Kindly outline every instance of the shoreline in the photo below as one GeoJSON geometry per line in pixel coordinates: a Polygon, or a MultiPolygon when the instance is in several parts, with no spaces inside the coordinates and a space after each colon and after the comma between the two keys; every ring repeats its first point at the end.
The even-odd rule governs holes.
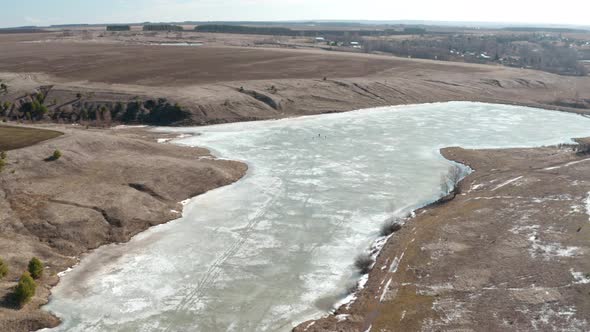
{"type": "MultiPolygon", "coordinates": [[[[155,132],[149,127],[143,127],[141,128],[126,128],[127,132],[123,135],[130,133],[134,135],[138,135],[146,139],[154,140],[154,134],[159,135],[164,135],[168,133],[155,132]]],[[[357,298],[358,293],[363,290],[364,286],[368,281],[371,274],[361,276],[357,284],[358,291],[351,293],[347,297],[357,298]],[[363,285],[361,285],[364,277],[365,279],[363,285]]],[[[389,241],[393,235],[389,236],[375,239],[371,247],[372,248],[379,242],[383,241],[381,249],[375,254],[378,258],[382,253],[383,248],[388,245],[389,241]]],[[[437,206],[436,200],[416,209],[411,214],[418,214],[423,211],[437,206]]],[[[106,244],[107,245],[115,245],[125,243],[132,239],[135,236],[152,227],[141,230],[125,241],[106,244]]],[[[98,247],[82,253],[77,259],[76,264],[85,256],[89,254],[94,250],[98,249],[98,247]]],[[[336,314],[341,311],[342,307],[354,305],[354,301],[353,303],[345,303],[338,308],[335,308],[334,311],[336,314]]],[[[451,159],[442,152],[445,147],[440,153],[443,158],[452,162],[458,162],[457,160],[451,159]]],[[[175,146],[176,144],[169,141],[162,143],[155,143],[159,145],[170,145],[175,146]]],[[[357,110],[359,112],[374,110],[384,109],[387,107],[380,107],[380,108],[357,110]]],[[[182,214],[179,217],[167,220],[160,223],[160,224],[165,223],[182,218],[182,214]]],[[[237,181],[242,180],[248,173],[246,170],[243,175],[237,181]]],[[[55,287],[59,279],[53,284],[48,284],[52,287],[55,287]]],[[[175,137],[172,138],[172,140],[178,139],[177,133],[174,133],[175,137]]],[[[121,129],[113,128],[120,133],[124,131],[121,129]]],[[[213,160],[219,160],[219,158],[212,156],[213,160]]],[[[470,164],[464,164],[468,167],[472,167],[470,164]]],[[[376,266],[377,262],[376,259],[373,264],[376,266]]],[[[40,307],[46,304],[41,302],[40,307]]],[[[403,104],[397,107],[405,107],[403,104]]],[[[192,199],[197,196],[193,196],[188,199],[192,199]]],[[[72,268],[72,266],[67,266],[66,268],[72,268]]],[[[183,203],[180,200],[177,204],[183,203]]],[[[539,147],[533,149],[541,149],[539,147]]],[[[199,158],[205,158],[204,156],[199,158]]],[[[465,181],[465,177],[464,179],[461,181],[465,181]]],[[[105,247],[103,245],[99,247],[105,247]]],[[[467,177],[471,175],[470,173],[467,177]]],[[[62,271],[57,272],[61,273],[62,271]]],[[[52,327],[58,326],[56,325],[52,327]]],[[[183,211],[184,213],[184,206],[183,211]]]]}
{"type": "MultiPolygon", "coordinates": [[[[431,271],[438,268],[425,263],[409,251],[414,242],[424,248],[431,245],[428,241],[420,242],[417,235],[422,231],[428,233],[424,228],[423,220],[428,218],[437,220],[436,215],[441,214],[461,215],[450,210],[456,209],[456,202],[452,200],[440,204],[435,202],[415,210],[415,216],[409,219],[400,232],[389,236],[387,242],[379,253],[368,276],[367,285],[356,292],[352,303],[343,305],[324,317],[300,323],[292,331],[319,331],[330,330],[371,331],[374,326],[382,331],[417,330],[424,328],[474,328],[483,321],[487,323],[486,327],[490,329],[499,328],[486,320],[472,320],[467,323],[453,318],[449,319],[450,313],[444,309],[442,315],[436,304],[441,294],[448,293],[447,297],[453,297],[453,282],[432,286],[431,291],[439,294],[434,296],[424,295],[420,288],[423,279],[429,277],[428,272],[420,272],[418,276],[410,276],[423,268],[431,271]],[[395,303],[392,308],[388,306],[389,301],[395,303]],[[399,320],[393,323],[392,317],[399,320]]],[[[551,167],[537,166],[532,172],[570,167],[587,157],[578,157],[557,147],[515,148],[504,149],[468,150],[457,147],[441,149],[441,154],[448,160],[464,164],[475,170],[460,181],[460,185],[464,187],[469,184],[469,190],[455,197],[460,201],[468,201],[475,191],[484,196],[479,186],[473,184],[481,179],[486,179],[498,172],[482,166],[482,159],[474,156],[486,156],[487,162],[495,153],[507,158],[521,151],[533,154],[551,167]],[[563,161],[556,167],[552,154],[558,153],[563,161]]],[[[550,316],[549,323],[551,328],[558,328],[566,326],[570,323],[550,316]]],[[[569,299],[568,306],[574,303],[581,307],[581,317],[590,309],[579,299],[569,299]]],[[[497,185],[492,191],[509,188],[513,182],[521,180],[522,176],[497,185]]],[[[447,271],[454,266],[439,265],[437,266],[454,276],[455,271],[447,271]]],[[[451,246],[456,246],[448,254],[452,255],[454,251],[464,251],[458,243],[451,246]]],[[[479,262],[467,260],[461,268],[466,268],[479,262]]],[[[535,318],[531,316],[529,321],[519,322],[521,328],[531,321],[534,325],[535,318]]],[[[511,304],[511,300],[504,298],[498,306],[511,304]]],[[[445,242],[460,241],[461,237],[455,238],[446,238],[445,242]]],[[[540,300],[531,300],[530,305],[547,302],[540,300]]],[[[473,216],[468,213],[462,219],[468,219],[473,216]]],[[[581,327],[588,323],[576,321],[581,327]]],[[[588,139],[571,139],[577,141],[588,141],[588,139]]],[[[487,315],[484,311],[473,315],[487,315]]],[[[569,281],[572,288],[577,283],[569,281]]],[[[430,236],[437,236],[434,230],[430,236]]],[[[478,289],[470,288],[471,293],[478,289]]],[[[546,291],[541,285],[540,291],[546,291]]],[[[445,222],[451,227],[452,222],[445,222]]],[[[446,232],[445,237],[451,236],[446,232]]],[[[545,252],[548,256],[552,252],[545,252]]]]}
{"type": "Polygon", "coordinates": [[[0,284],[0,331],[28,331],[59,326],[59,318],[40,308],[48,303],[51,289],[59,282],[59,274],[73,267],[87,254],[106,245],[124,243],[151,227],[179,219],[182,202],[212,190],[239,181],[247,171],[247,165],[236,161],[216,160],[207,150],[152,142],[151,134],[120,130],[83,130],[53,125],[53,128],[63,131],[64,135],[35,145],[8,152],[8,166],[1,175],[0,219],[4,220],[7,230],[0,235],[2,256],[10,268],[10,273],[0,284]],[[39,257],[46,265],[43,277],[38,280],[37,292],[31,303],[18,311],[10,302],[12,289],[20,271],[27,269],[25,263],[33,256],[39,257]],[[62,158],[51,163],[43,161],[39,156],[49,155],[57,146],[63,152],[62,158]],[[29,224],[25,230],[17,228],[23,221],[29,224]],[[39,195],[34,198],[25,192],[34,191],[39,195]],[[204,155],[212,158],[201,159],[204,155]],[[33,211],[27,208],[34,205],[33,211]],[[56,180],[60,185],[53,185],[56,180]],[[116,197],[116,202],[109,198],[116,197]]]}
{"type": "MultiPolygon", "coordinates": [[[[357,290],[349,294],[346,298],[352,297],[351,300],[339,306],[334,308],[333,312],[338,313],[345,305],[348,309],[352,304],[353,306],[359,292],[362,291],[372,272],[370,274],[362,275],[357,283],[357,290]]],[[[393,234],[387,236],[376,238],[370,248],[373,249],[381,243],[379,248],[375,254],[376,258],[380,256],[383,248],[387,245],[393,234]]],[[[440,199],[429,203],[426,203],[422,206],[417,208],[410,212],[414,217],[405,222],[404,225],[411,221],[415,218],[415,215],[434,207],[440,205],[440,199]]],[[[154,134],[152,133],[167,134],[165,133],[152,131],[155,128],[147,127],[143,127],[141,128],[130,128],[133,129],[139,129],[140,132],[143,132],[144,138],[154,139],[148,133],[154,134]]],[[[134,237],[153,227],[150,227],[134,235],[128,240],[123,242],[106,244],[107,245],[117,245],[127,243],[134,237]]],[[[170,139],[172,140],[157,144],[164,144],[177,145],[177,143],[173,143],[174,140],[184,138],[182,137],[178,137],[170,139]]],[[[441,151],[448,148],[444,148],[439,151],[442,157],[451,162],[458,163],[460,162],[450,159],[441,151]]],[[[85,256],[90,254],[98,247],[82,254],[78,259],[78,263],[85,256]]],[[[359,112],[384,109],[389,107],[379,107],[370,109],[356,110],[359,112]]],[[[182,213],[181,216],[176,219],[169,220],[162,223],[163,224],[182,218],[182,213]]],[[[237,181],[243,180],[248,173],[246,170],[245,174],[237,181]]],[[[461,181],[463,182],[471,173],[467,174],[461,181]]],[[[460,164],[470,168],[472,167],[469,164],[460,164]]],[[[400,105],[396,107],[414,106],[412,105],[400,105]]],[[[218,157],[213,156],[214,160],[222,160],[218,157]]],[[[373,265],[377,265],[377,260],[374,260],[373,265]]],[[[188,199],[187,200],[193,199],[195,196],[188,199]]],[[[421,104],[413,104],[417,106],[421,104]]],[[[283,119],[275,119],[274,121],[283,119]]]]}
{"type": "MultiPolygon", "coordinates": [[[[346,297],[334,304],[333,308],[327,316],[335,315],[343,308],[349,309],[352,304],[356,301],[359,294],[365,287],[377,263],[377,260],[382,253],[383,249],[398,231],[395,231],[388,235],[382,235],[376,238],[367,249],[365,253],[370,253],[369,257],[371,258],[372,262],[368,273],[360,275],[359,279],[355,286],[354,290],[346,295],[346,297]]],[[[422,212],[445,204],[455,198],[451,197],[452,193],[445,195],[444,194],[437,198],[423,204],[419,204],[418,207],[404,214],[406,216],[398,216],[394,215],[384,221],[384,224],[391,220],[398,220],[401,228],[405,227],[410,223],[422,212]]],[[[463,184],[464,180],[475,171],[469,165],[463,164],[451,159],[447,159],[441,151],[450,148],[446,147],[439,150],[440,155],[448,161],[465,167],[469,172],[464,175],[455,186],[460,188],[463,184]]],[[[304,324],[305,322],[297,325],[293,330],[304,324]]],[[[311,321],[321,320],[320,318],[311,321]]]]}

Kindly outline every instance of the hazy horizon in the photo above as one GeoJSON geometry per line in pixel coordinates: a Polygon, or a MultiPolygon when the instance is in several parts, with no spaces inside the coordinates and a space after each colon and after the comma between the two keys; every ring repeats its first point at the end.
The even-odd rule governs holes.
{"type": "Polygon", "coordinates": [[[93,24],[153,22],[216,21],[420,21],[470,23],[494,23],[501,24],[589,26],[587,14],[590,10],[590,4],[582,0],[564,0],[559,3],[559,8],[529,0],[517,2],[508,0],[498,0],[491,4],[482,4],[474,5],[472,1],[464,0],[451,0],[443,3],[435,0],[426,0],[403,3],[395,3],[385,0],[366,0],[359,6],[357,1],[345,0],[325,0],[321,1],[303,0],[287,0],[279,2],[270,0],[148,0],[141,1],[125,0],[90,0],[82,2],[71,0],[55,0],[50,2],[41,0],[27,0],[5,6],[6,10],[0,11],[0,27],[39,26],[70,24],[93,24]]]}

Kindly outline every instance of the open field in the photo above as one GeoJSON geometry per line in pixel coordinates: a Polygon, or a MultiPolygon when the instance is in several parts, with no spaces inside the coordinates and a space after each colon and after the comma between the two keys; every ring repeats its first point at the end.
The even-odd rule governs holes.
{"type": "Polygon", "coordinates": [[[309,53],[241,48],[157,46],[109,44],[77,43],[19,43],[6,46],[0,57],[0,71],[11,72],[42,72],[52,75],[61,80],[100,82],[115,84],[127,84],[157,86],[182,86],[196,84],[206,84],[233,81],[279,79],[314,79],[325,77],[360,77],[375,74],[399,66],[399,60],[350,56],[333,56],[327,53],[309,53]]]}
{"type": "Polygon", "coordinates": [[[36,144],[40,142],[60,136],[62,133],[57,131],[29,128],[5,126],[0,125],[0,151],[7,151],[15,149],[18,149],[36,144]]]}
{"type": "Polygon", "coordinates": [[[0,93],[0,102],[9,101],[16,105],[4,114],[11,121],[26,118],[20,109],[42,90],[49,112],[43,120],[71,123],[86,119],[85,123],[100,125],[107,123],[143,123],[145,119],[137,115],[137,110],[151,108],[145,102],[165,98],[172,105],[178,104],[184,113],[170,125],[196,125],[280,118],[391,105],[466,100],[525,105],[576,112],[587,112],[590,107],[590,77],[562,76],[540,71],[491,65],[411,59],[382,55],[327,51],[312,47],[295,49],[266,44],[256,48],[257,41],[264,42],[269,36],[192,33],[149,33],[105,34],[102,38],[98,32],[73,31],[68,34],[60,33],[0,35],[0,78],[9,85],[8,93],[0,93]],[[173,46],[151,45],[165,42],[202,42],[202,46],[173,46]],[[134,112],[128,117],[117,111],[118,103],[124,109],[133,103],[134,112]],[[95,113],[103,107],[111,114],[104,119],[95,113]]]}

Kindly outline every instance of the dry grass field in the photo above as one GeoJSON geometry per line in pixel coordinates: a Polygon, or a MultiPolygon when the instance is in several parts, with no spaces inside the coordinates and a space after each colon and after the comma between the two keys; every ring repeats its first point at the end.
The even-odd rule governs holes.
{"type": "Polygon", "coordinates": [[[6,151],[23,148],[47,140],[63,135],[63,133],[57,131],[40,129],[5,126],[0,125],[0,151],[6,151]]]}

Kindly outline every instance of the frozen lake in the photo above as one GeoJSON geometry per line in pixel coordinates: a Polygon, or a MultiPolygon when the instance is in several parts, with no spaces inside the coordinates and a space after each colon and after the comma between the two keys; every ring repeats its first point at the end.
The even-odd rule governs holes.
{"type": "Polygon", "coordinates": [[[202,135],[178,140],[177,144],[209,147],[219,157],[248,161],[249,174],[239,182],[192,199],[185,209],[183,219],[149,229],[126,244],[106,246],[85,257],[80,265],[63,277],[46,308],[63,319],[63,324],[54,331],[288,331],[299,322],[323,315],[346,296],[346,290],[357,282],[359,276],[352,267],[355,256],[367,249],[379,235],[380,225],[392,214],[403,214],[438,198],[440,194],[440,179],[451,164],[438,153],[439,148],[457,145],[476,148],[537,146],[569,142],[571,137],[590,136],[590,119],[577,115],[519,107],[460,102],[393,107],[274,121],[230,124],[196,128],[172,128],[165,131],[202,135]]]}

